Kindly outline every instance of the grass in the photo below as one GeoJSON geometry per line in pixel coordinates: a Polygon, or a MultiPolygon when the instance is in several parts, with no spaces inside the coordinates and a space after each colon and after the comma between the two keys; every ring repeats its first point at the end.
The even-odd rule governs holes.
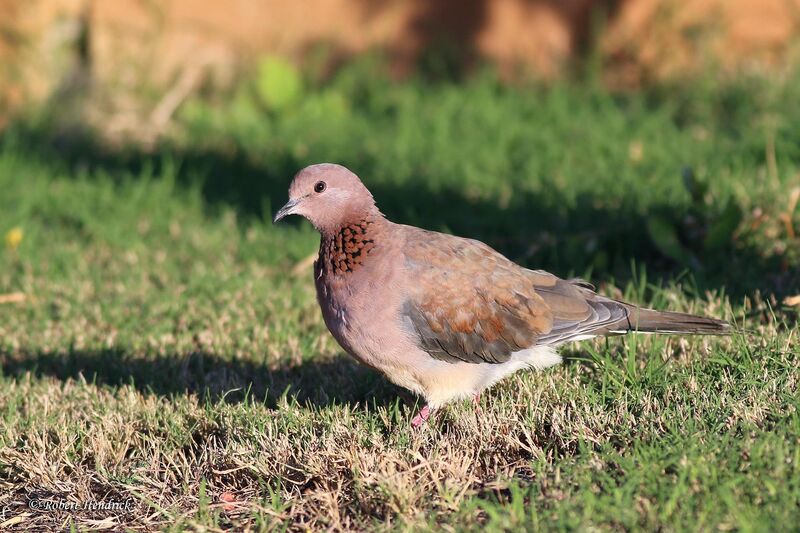
{"type": "Polygon", "coordinates": [[[634,93],[610,93],[583,85],[505,87],[484,73],[461,84],[412,80],[397,85],[357,64],[323,82],[307,76],[301,94],[279,109],[270,108],[247,83],[227,98],[210,96],[187,102],[158,151],[108,145],[42,119],[20,122],[0,138],[0,233],[21,229],[0,253],[0,295],[23,294],[0,304],[0,518],[14,529],[302,530],[307,529],[563,530],[580,529],[748,530],[793,529],[800,521],[800,414],[797,309],[781,302],[800,291],[800,215],[791,194],[800,184],[800,144],[797,76],[776,79],[701,80],[634,93]],[[395,220],[483,239],[523,265],[594,278],[605,292],[657,307],[708,314],[736,321],[743,331],[728,338],[632,337],[568,346],[568,363],[545,372],[520,374],[484,394],[479,411],[461,403],[445,410],[420,432],[408,426],[415,408],[386,380],[350,361],[327,333],[317,307],[307,257],[316,251],[317,237],[306,222],[274,228],[267,219],[284,198],[290,174],[305,164],[324,160],[344,162],[363,175],[384,211],[395,220]],[[131,512],[30,509],[30,500],[131,501],[131,512]]]}

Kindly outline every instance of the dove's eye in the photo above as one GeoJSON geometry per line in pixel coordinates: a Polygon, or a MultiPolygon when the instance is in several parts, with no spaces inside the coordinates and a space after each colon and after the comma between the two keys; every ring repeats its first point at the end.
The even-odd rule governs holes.
{"type": "Polygon", "coordinates": [[[314,191],[317,193],[322,193],[326,188],[326,183],[323,181],[318,181],[314,186],[314,191]]]}

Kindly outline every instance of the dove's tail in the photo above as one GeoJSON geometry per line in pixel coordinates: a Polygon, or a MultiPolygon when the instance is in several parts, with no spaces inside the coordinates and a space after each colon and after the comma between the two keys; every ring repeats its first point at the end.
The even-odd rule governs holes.
{"type": "Polygon", "coordinates": [[[729,323],[721,320],[693,315],[684,313],[661,311],[650,309],[629,306],[629,315],[625,320],[617,323],[609,332],[620,334],[635,331],[646,333],[679,334],[717,335],[730,334],[732,329],[729,323]]]}

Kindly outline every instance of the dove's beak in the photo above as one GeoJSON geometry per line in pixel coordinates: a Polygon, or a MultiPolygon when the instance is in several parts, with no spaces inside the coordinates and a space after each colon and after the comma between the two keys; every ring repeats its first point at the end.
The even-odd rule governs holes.
{"type": "Polygon", "coordinates": [[[296,199],[290,199],[275,215],[273,219],[273,223],[276,223],[282,219],[287,216],[295,213],[295,208],[299,205],[301,198],[296,199]]]}

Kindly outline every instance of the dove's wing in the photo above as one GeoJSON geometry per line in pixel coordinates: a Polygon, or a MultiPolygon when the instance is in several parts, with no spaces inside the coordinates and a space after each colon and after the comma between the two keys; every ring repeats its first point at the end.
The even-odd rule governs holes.
{"type": "Polygon", "coordinates": [[[621,324],[626,325],[630,310],[627,305],[598,296],[587,283],[579,280],[563,280],[543,271],[533,271],[522,268],[481,242],[413,228],[406,227],[407,233],[403,250],[406,268],[413,283],[402,310],[408,329],[417,337],[420,347],[436,359],[454,362],[487,363],[503,363],[510,359],[512,353],[539,344],[556,344],[574,339],[608,333],[621,324]]]}

